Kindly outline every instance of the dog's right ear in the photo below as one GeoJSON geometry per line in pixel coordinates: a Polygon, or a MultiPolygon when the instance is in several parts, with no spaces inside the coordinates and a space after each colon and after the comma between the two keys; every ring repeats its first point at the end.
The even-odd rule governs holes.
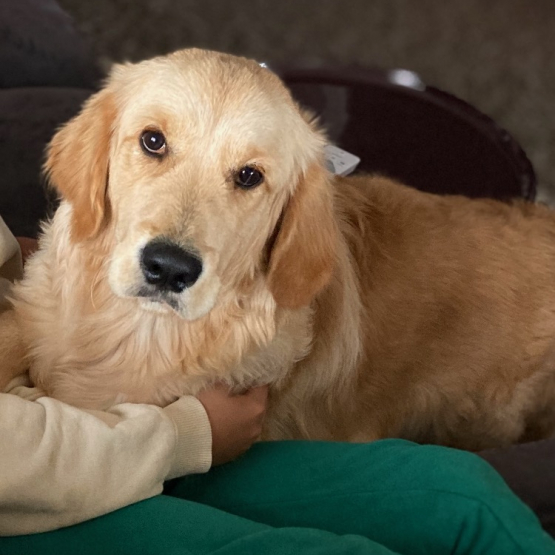
{"type": "Polygon", "coordinates": [[[72,207],[71,239],[75,241],[81,241],[96,236],[109,217],[109,207],[107,195],[110,144],[116,112],[115,100],[111,92],[104,90],[91,97],[85,104],[81,112],[61,128],[52,139],[48,148],[45,169],[51,183],[64,199],[68,201],[72,207]]]}
{"type": "Polygon", "coordinates": [[[284,212],[280,228],[270,254],[268,278],[269,288],[277,304],[283,308],[296,309],[309,305],[316,295],[327,286],[335,269],[339,232],[334,214],[332,189],[328,172],[318,163],[314,163],[301,178],[284,212]]]}

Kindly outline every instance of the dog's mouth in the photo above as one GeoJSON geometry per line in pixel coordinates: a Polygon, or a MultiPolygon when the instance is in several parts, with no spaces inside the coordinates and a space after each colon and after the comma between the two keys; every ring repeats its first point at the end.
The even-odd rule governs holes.
{"type": "Polygon", "coordinates": [[[141,305],[148,310],[151,310],[165,312],[165,308],[170,308],[176,312],[179,312],[179,303],[175,296],[173,293],[162,292],[146,286],[139,289],[135,296],[141,300],[141,305]]]}

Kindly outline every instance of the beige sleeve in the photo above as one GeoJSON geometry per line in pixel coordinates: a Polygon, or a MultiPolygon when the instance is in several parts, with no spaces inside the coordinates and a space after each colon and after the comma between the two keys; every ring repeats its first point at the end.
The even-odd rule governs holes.
{"type": "Polygon", "coordinates": [[[186,474],[207,472],[211,464],[211,434],[209,420],[202,405],[195,397],[184,397],[164,409],[146,405],[122,404],[105,413],[95,414],[83,411],[47,397],[39,397],[34,389],[21,386],[12,388],[12,393],[0,393],[0,536],[35,533],[67,526],[110,512],[127,505],[161,493],[164,480],[186,474]]]}

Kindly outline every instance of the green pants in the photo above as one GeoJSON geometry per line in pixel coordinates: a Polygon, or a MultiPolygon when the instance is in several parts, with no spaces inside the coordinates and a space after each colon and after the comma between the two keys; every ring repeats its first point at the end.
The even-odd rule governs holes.
{"type": "Polygon", "coordinates": [[[239,460],[212,470],[207,474],[187,477],[168,483],[164,494],[85,523],[57,531],[28,536],[0,538],[0,555],[158,555],[207,554],[230,555],[363,554],[411,554],[555,555],[555,543],[541,528],[535,516],[513,495],[504,482],[488,464],[472,454],[440,447],[420,446],[402,440],[386,440],[368,444],[282,442],[258,444],[239,460]]]}

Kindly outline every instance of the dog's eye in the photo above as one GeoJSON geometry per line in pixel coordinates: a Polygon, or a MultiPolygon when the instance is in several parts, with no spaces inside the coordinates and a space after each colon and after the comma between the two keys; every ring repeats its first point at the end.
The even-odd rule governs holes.
{"type": "Polygon", "coordinates": [[[147,130],[142,133],[140,140],[141,145],[146,154],[151,155],[157,156],[161,156],[165,154],[166,148],[166,141],[164,135],[160,132],[151,130],[147,130]]]}
{"type": "Polygon", "coordinates": [[[245,166],[237,172],[234,179],[237,186],[244,189],[250,189],[255,187],[261,184],[264,178],[263,174],[258,170],[251,166],[245,166]]]}

